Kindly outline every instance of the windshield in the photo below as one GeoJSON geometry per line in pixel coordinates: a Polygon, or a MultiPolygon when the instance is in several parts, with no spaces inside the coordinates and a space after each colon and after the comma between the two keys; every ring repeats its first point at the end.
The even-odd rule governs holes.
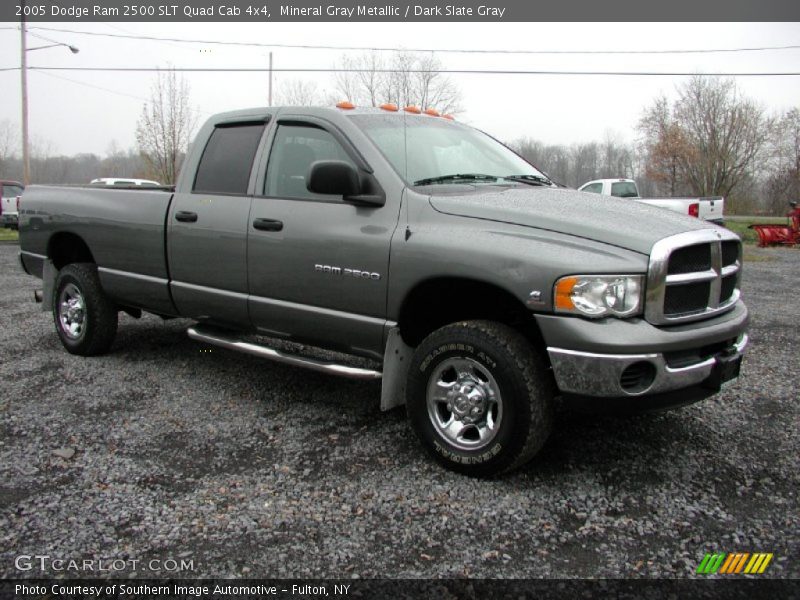
{"type": "Polygon", "coordinates": [[[444,119],[425,117],[378,114],[350,116],[380,150],[395,169],[407,182],[416,185],[424,185],[462,180],[471,183],[492,183],[504,178],[517,183],[551,183],[540,171],[500,143],[478,130],[444,119]]]}

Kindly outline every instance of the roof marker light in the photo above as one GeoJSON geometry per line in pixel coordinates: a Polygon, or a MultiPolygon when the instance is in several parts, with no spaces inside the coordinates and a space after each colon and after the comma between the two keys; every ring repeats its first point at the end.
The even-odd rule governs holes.
{"type": "Polygon", "coordinates": [[[415,114],[419,114],[421,113],[421,109],[419,107],[415,106],[408,106],[403,109],[403,110],[407,112],[415,114]]]}
{"type": "Polygon", "coordinates": [[[355,108],[354,104],[348,101],[342,101],[336,104],[337,108],[345,110],[351,110],[355,108]]]}
{"type": "Polygon", "coordinates": [[[398,107],[396,104],[390,103],[380,104],[380,108],[383,110],[395,112],[398,111],[398,107]]]}
{"type": "Polygon", "coordinates": [[[437,117],[441,116],[439,112],[433,108],[429,108],[424,111],[424,114],[435,117],[437,117]]]}

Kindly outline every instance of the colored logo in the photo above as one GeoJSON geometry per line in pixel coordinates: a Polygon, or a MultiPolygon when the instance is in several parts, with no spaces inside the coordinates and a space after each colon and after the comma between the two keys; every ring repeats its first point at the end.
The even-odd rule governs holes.
{"type": "Polygon", "coordinates": [[[712,574],[763,574],[773,557],[773,553],[706,553],[703,559],[698,566],[696,573],[705,575],[712,574]]]}

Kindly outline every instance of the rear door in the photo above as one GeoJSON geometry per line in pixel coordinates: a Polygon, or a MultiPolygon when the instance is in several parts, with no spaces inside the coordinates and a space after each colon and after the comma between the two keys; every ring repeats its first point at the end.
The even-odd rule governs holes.
{"type": "Polygon", "coordinates": [[[390,241],[398,220],[397,206],[390,202],[381,207],[358,206],[344,202],[340,196],[314,194],[307,189],[307,177],[312,163],[321,160],[343,160],[359,168],[367,165],[340,131],[321,119],[281,118],[273,129],[268,160],[258,184],[260,188],[253,200],[248,235],[248,272],[250,288],[250,313],[253,324],[262,332],[361,353],[380,354],[385,321],[390,241]]]}
{"type": "Polygon", "coordinates": [[[247,269],[247,232],[252,192],[250,179],[254,159],[266,125],[265,120],[256,121],[230,122],[219,124],[213,129],[199,162],[190,192],[176,193],[168,218],[168,255],[173,299],[181,315],[225,325],[249,326],[247,299],[248,288],[247,269]]]}

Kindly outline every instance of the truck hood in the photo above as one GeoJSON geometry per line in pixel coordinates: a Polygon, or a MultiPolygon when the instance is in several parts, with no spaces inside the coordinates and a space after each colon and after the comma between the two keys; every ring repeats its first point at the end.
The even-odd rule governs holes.
{"type": "Polygon", "coordinates": [[[688,231],[714,227],[697,219],[630,200],[550,187],[527,187],[471,186],[472,192],[434,194],[429,197],[433,208],[441,213],[532,227],[590,239],[649,255],[654,243],[664,237],[688,231]]]}

